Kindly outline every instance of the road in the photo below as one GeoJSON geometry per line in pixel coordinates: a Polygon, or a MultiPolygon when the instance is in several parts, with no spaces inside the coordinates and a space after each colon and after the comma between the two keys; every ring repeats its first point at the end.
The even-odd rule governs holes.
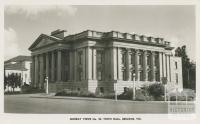
{"type": "Polygon", "coordinates": [[[167,113],[167,103],[151,102],[138,102],[124,101],[104,100],[93,101],[91,100],[82,100],[62,99],[57,99],[37,98],[33,98],[29,96],[31,95],[26,95],[22,94],[24,95],[5,95],[4,100],[4,109],[5,113],[42,113],[47,114],[45,113],[52,114],[124,114],[122,113],[126,114],[153,113],[167,113]]]}

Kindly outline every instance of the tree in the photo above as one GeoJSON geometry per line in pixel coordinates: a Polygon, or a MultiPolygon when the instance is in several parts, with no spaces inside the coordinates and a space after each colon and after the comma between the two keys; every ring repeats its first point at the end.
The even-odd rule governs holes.
{"type": "Polygon", "coordinates": [[[5,91],[7,84],[8,86],[8,79],[6,75],[4,78],[4,89],[5,91]]]}
{"type": "Polygon", "coordinates": [[[190,80],[191,81],[190,71],[192,68],[193,64],[194,63],[190,62],[190,60],[187,54],[186,50],[186,46],[185,45],[181,47],[178,47],[175,51],[175,56],[183,58],[182,59],[182,67],[183,83],[183,87],[186,88],[191,88],[191,84],[190,80]]]}
{"type": "Polygon", "coordinates": [[[12,73],[12,74],[9,75],[4,77],[4,88],[7,86],[12,88],[13,93],[14,91],[14,89],[19,86],[21,86],[21,76],[17,74],[12,73]]]}

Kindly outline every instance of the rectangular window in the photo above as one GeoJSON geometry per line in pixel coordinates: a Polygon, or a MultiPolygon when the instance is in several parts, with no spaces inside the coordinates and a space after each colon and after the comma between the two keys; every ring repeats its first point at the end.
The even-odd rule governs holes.
{"type": "Polygon", "coordinates": [[[141,53],[138,57],[139,59],[139,65],[142,65],[143,62],[141,61],[143,61],[141,53]]]}
{"type": "Polygon", "coordinates": [[[153,72],[152,71],[148,71],[148,81],[151,81],[152,77],[151,73],[152,75],[153,72]]]}
{"type": "Polygon", "coordinates": [[[176,84],[178,84],[178,74],[176,72],[176,84]]]}
{"type": "Polygon", "coordinates": [[[124,53],[126,52],[122,53],[122,64],[125,64],[126,62],[126,53],[124,53]]]}
{"type": "Polygon", "coordinates": [[[78,51],[78,63],[81,65],[83,61],[82,59],[83,55],[81,50],[79,53],[78,51]]]}
{"type": "Polygon", "coordinates": [[[143,71],[140,71],[140,81],[143,81],[143,71]]]}
{"type": "Polygon", "coordinates": [[[102,61],[103,55],[102,51],[97,51],[97,62],[98,64],[102,64],[102,61]]]}
{"type": "Polygon", "coordinates": [[[80,82],[83,78],[83,72],[81,71],[79,71],[78,79],[80,82]]]}
{"type": "Polygon", "coordinates": [[[154,64],[157,66],[158,64],[159,66],[159,55],[157,54],[155,54],[154,64]]]}
{"type": "Polygon", "coordinates": [[[175,69],[179,68],[178,67],[177,62],[175,62],[175,69]]]}
{"type": "Polygon", "coordinates": [[[97,75],[97,79],[100,80],[102,80],[102,71],[98,71],[97,75]]]}
{"type": "Polygon", "coordinates": [[[150,67],[151,63],[151,58],[149,54],[147,57],[147,65],[149,65],[150,67]]]}
{"type": "Polygon", "coordinates": [[[122,76],[124,77],[122,77],[125,82],[126,78],[126,73],[124,69],[122,72],[122,76]]]}
{"type": "Polygon", "coordinates": [[[156,81],[160,81],[160,79],[159,76],[160,78],[158,71],[156,71],[155,76],[156,81]]]}
{"type": "Polygon", "coordinates": [[[131,56],[131,64],[133,64],[134,66],[135,62],[135,58],[134,60],[135,55],[133,53],[131,56]]]}

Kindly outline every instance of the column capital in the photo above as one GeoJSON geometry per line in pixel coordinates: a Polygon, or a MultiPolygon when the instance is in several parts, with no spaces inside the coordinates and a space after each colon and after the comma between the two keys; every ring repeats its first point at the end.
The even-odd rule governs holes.
{"type": "Polygon", "coordinates": [[[132,49],[128,49],[128,53],[130,54],[134,54],[136,52],[132,49]]]}
{"type": "Polygon", "coordinates": [[[145,54],[147,54],[147,50],[143,50],[141,51],[145,54]]]}
{"type": "Polygon", "coordinates": [[[139,49],[134,49],[134,53],[138,54],[139,53],[139,49]]]}
{"type": "Polygon", "coordinates": [[[155,51],[150,51],[151,54],[155,54],[155,51]]]}

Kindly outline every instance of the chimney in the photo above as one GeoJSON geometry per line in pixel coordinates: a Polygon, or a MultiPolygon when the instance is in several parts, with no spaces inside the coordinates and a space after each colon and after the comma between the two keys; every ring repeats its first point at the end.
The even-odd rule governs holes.
{"type": "Polygon", "coordinates": [[[66,30],[62,30],[58,29],[56,30],[51,32],[51,36],[52,36],[62,39],[66,36],[65,35],[66,30]]]}

